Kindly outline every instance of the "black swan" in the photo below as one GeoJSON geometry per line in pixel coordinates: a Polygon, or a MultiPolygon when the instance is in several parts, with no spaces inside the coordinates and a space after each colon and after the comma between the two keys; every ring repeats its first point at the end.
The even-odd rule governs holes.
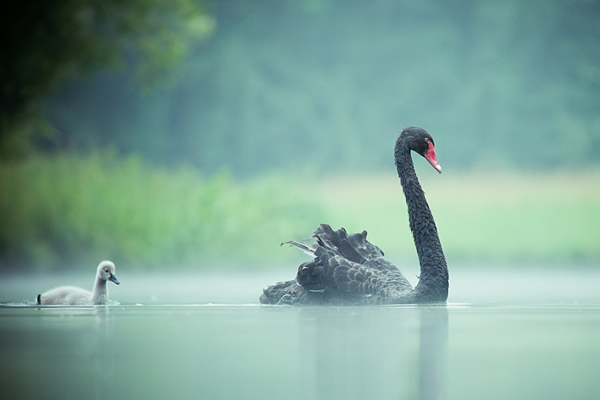
{"type": "Polygon", "coordinates": [[[420,279],[414,290],[396,266],[385,259],[382,251],[366,239],[367,231],[348,235],[344,228],[334,231],[329,225],[321,224],[313,234],[314,243],[309,245],[301,242],[292,241],[283,243],[292,245],[313,256],[313,260],[300,265],[295,280],[280,282],[265,289],[260,297],[260,303],[267,304],[311,305],[326,304],[339,305],[350,304],[396,304],[446,302],[448,296],[449,278],[447,266],[433,217],[415,172],[410,150],[422,155],[440,174],[441,170],[434,149],[434,142],[430,134],[422,128],[408,126],[400,134],[395,145],[395,162],[408,207],[409,221],[420,263],[420,279]]]}

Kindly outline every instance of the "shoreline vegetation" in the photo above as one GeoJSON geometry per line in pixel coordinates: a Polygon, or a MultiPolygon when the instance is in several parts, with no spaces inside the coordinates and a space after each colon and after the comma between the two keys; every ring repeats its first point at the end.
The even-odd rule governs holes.
{"type": "MultiPolygon", "coordinates": [[[[314,174],[271,173],[240,181],[226,172],[205,176],[192,167],[169,168],[153,166],[134,156],[120,158],[112,151],[96,151],[85,156],[68,153],[34,157],[0,164],[0,270],[27,270],[50,271],[61,269],[87,268],[102,259],[109,259],[133,269],[153,269],[178,266],[182,269],[246,268],[259,269],[294,267],[307,258],[300,252],[278,246],[284,241],[306,238],[322,222],[337,228],[343,226],[349,231],[369,231],[369,240],[381,247],[392,262],[418,264],[410,231],[402,191],[394,170],[371,174],[318,176],[314,174]]],[[[435,218],[449,264],[473,265],[484,264],[549,264],[558,267],[576,263],[598,264],[600,259],[600,171],[560,171],[544,173],[495,172],[489,174],[459,173],[447,169],[440,177],[423,168],[417,170],[435,218]]]]}

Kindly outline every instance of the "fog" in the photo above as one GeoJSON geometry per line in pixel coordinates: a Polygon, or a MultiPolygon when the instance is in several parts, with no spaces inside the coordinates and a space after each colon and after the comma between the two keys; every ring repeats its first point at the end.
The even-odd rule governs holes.
{"type": "Polygon", "coordinates": [[[418,1],[338,2],[325,0],[290,2],[208,2],[208,14],[214,23],[210,35],[193,44],[185,59],[160,77],[154,91],[135,80],[136,63],[126,64],[123,70],[95,72],[88,78],[71,81],[45,102],[45,113],[56,128],[55,145],[79,148],[112,145],[125,154],[138,153],[155,163],[190,163],[210,173],[225,168],[244,177],[276,168],[288,171],[370,171],[390,168],[394,136],[407,125],[422,126],[432,133],[439,148],[445,148],[445,166],[462,169],[546,169],[599,165],[600,135],[598,115],[599,63],[597,44],[600,9],[596,2],[530,1],[418,1]]]}
{"type": "Polygon", "coordinates": [[[10,398],[139,398],[382,399],[593,398],[599,393],[600,275],[600,116],[600,9],[598,1],[380,0],[373,2],[318,0],[287,1],[181,1],[163,2],[40,3],[37,8],[15,2],[3,15],[2,32],[6,49],[0,63],[3,88],[0,102],[0,396],[10,398]],[[299,307],[258,305],[261,290],[278,281],[293,279],[306,256],[279,243],[307,238],[320,222],[360,233],[364,228],[414,286],[420,273],[401,188],[394,167],[394,142],[402,127],[419,125],[431,133],[444,174],[439,175],[415,154],[415,164],[436,221],[450,273],[448,304],[365,307],[299,307]],[[96,265],[105,258],[115,262],[119,286],[109,283],[109,298],[119,304],[96,306],[38,306],[36,295],[61,284],[92,290],[96,265]]]}
{"type": "MultiPolygon", "coordinates": [[[[516,399],[544,399],[550,397],[592,398],[599,388],[597,377],[599,303],[597,285],[599,273],[574,269],[568,273],[537,271],[460,272],[453,274],[448,305],[415,305],[372,307],[315,307],[259,306],[256,301],[261,289],[273,280],[288,278],[289,271],[264,274],[175,274],[137,275],[123,272],[120,286],[110,286],[110,297],[122,305],[102,306],[29,306],[22,303],[0,304],[1,348],[4,360],[0,365],[4,393],[10,397],[79,398],[93,396],[104,399],[129,398],[142,395],[151,398],[242,397],[251,399],[312,398],[343,399],[365,398],[466,399],[498,396],[516,399]]],[[[60,283],[91,284],[79,275],[39,278],[7,277],[0,282],[1,299],[33,299],[36,291],[60,283]]]]}

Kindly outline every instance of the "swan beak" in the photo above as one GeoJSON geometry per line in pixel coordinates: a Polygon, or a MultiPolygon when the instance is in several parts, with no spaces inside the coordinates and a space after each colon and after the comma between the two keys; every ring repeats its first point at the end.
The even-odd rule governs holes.
{"type": "Polygon", "coordinates": [[[437,160],[437,158],[436,154],[434,150],[434,146],[432,142],[429,142],[429,148],[427,152],[425,153],[424,158],[439,172],[437,173],[442,173],[442,169],[437,160]]]}
{"type": "Polygon", "coordinates": [[[117,285],[121,284],[120,283],[114,274],[110,274],[109,280],[113,282],[117,285]]]}
{"type": "Polygon", "coordinates": [[[438,172],[439,173],[441,174],[442,172],[442,168],[437,161],[435,163],[431,161],[430,162],[430,163],[438,172]]]}

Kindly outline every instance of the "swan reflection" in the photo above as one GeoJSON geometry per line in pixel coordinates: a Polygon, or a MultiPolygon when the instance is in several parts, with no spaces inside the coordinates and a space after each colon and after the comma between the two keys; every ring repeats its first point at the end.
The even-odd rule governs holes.
{"type": "Polygon", "coordinates": [[[299,346],[303,386],[307,398],[328,399],[362,399],[366,398],[389,399],[412,398],[425,400],[445,398],[446,367],[448,346],[448,314],[445,306],[413,306],[409,307],[364,307],[332,309],[311,308],[302,310],[301,339],[299,346]]]}

